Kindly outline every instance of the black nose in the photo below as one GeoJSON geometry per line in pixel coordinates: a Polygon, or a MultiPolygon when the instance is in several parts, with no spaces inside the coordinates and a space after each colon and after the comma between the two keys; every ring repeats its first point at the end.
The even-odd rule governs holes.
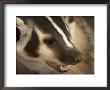
{"type": "Polygon", "coordinates": [[[73,64],[76,64],[80,62],[81,60],[81,53],[78,51],[74,51],[76,50],[72,51],[71,51],[69,55],[71,57],[70,60],[73,64]]]}
{"type": "Polygon", "coordinates": [[[65,63],[68,64],[74,64],[72,65],[79,63],[81,60],[81,56],[80,58],[81,55],[79,51],[77,50],[72,49],[70,48],[66,48],[65,52],[62,52],[61,56],[59,57],[59,61],[60,60],[65,63]]]}
{"type": "Polygon", "coordinates": [[[75,58],[74,61],[75,63],[79,63],[81,61],[81,57],[79,56],[75,58]]]}

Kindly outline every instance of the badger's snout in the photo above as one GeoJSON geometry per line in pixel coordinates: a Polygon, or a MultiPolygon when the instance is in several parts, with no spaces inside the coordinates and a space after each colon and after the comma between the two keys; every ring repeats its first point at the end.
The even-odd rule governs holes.
{"type": "Polygon", "coordinates": [[[70,49],[67,51],[68,56],[67,54],[67,60],[71,61],[70,62],[70,63],[75,64],[80,62],[81,60],[81,55],[79,51],[78,50],[70,49]]]}
{"type": "Polygon", "coordinates": [[[79,56],[75,58],[74,61],[75,63],[79,63],[81,60],[81,56],[79,56]]]}
{"type": "Polygon", "coordinates": [[[80,62],[81,60],[81,55],[79,51],[75,49],[70,48],[66,48],[64,53],[63,51],[61,57],[60,55],[60,60],[65,63],[68,64],[76,64],[80,62]]]}

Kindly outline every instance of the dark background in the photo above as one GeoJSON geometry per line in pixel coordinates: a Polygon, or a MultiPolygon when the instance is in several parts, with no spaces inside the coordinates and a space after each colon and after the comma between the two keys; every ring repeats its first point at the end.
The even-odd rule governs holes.
{"type": "Polygon", "coordinates": [[[40,4],[106,4],[110,1],[108,0],[0,0],[1,3],[27,3],[40,4]]]}

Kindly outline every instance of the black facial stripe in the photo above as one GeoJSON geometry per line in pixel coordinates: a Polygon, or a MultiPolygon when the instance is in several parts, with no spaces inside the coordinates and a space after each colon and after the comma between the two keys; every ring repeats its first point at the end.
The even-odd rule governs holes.
{"type": "Polygon", "coordinates": [[[69,42],[70,40],[70,34],[66,28],[65,24],[61,18],[60,16],[51,16],[51,17],[55,23],[59,26],[66,36],[68,40],[69,42]]]}
{"type": "Polygon", "coordinates": [[[34,23],[39,27],[42,32],[47,33],[53,34],[56,33],[57,34],[58,33],[54,27],[53,26],[51,22],[45,17],[41,16],[38,16],[34,18],[34,23]]]}
{"type": "Polygon", "coordinates": [[[33,29],[30,41],[28,42],[24,49],[27,53],[29,56],[38,57],[38,53],[37,52],[39,44],[38,36],[37,35],[35,31],[33,29]]]}
{"type": "Polygon", "coordinates": [[[38,16],[34,18],[34,22],[41,32],[49,34],[55,38],[55,40],[56,38],[58,42],[59,40],[60,44],[61,42],[63,46],[66,46],[66,43],[64,41],[62,36],[56,29],[49,20],[45,17],[41,16],[38,16]]]}
{"type": "Polygon", "coordinates": [[[74,21],[74,17],[72,16],[70,16],[69,19],[69,23],[72,23],[74,21]]]}

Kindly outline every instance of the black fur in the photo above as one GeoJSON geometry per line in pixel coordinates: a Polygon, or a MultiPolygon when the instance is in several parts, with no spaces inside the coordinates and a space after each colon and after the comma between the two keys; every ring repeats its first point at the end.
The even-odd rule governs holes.
{"type": "Polygon", "coordinates": [[[20,38],[20,31],[16,26],[16,43],[20,38]]]}
{"type": "Polygon", "coordinates": [[[69,19],[69,23],[72,23],[74,21],[74,17],[72,16],[70,16],[69,19]]]}
{"type": "Polygon", "coordinates": [[[37,35],[35,31],[33,29],[30,41],[28,42],[24,49],[28,54],[29,56],[38,57],[38,53],[37,52],[39,44],[38,36],[37,35]]]}
{"type": "Polygon", "coordinates": [[[65,34],[69,42],[71,42],[70,39],[70,34],[66,28],[65,24],[61,18],[62,17],[57,16],[53,16],[50,18],[52,18],[54,22],[58,25],[65,34]]]}

